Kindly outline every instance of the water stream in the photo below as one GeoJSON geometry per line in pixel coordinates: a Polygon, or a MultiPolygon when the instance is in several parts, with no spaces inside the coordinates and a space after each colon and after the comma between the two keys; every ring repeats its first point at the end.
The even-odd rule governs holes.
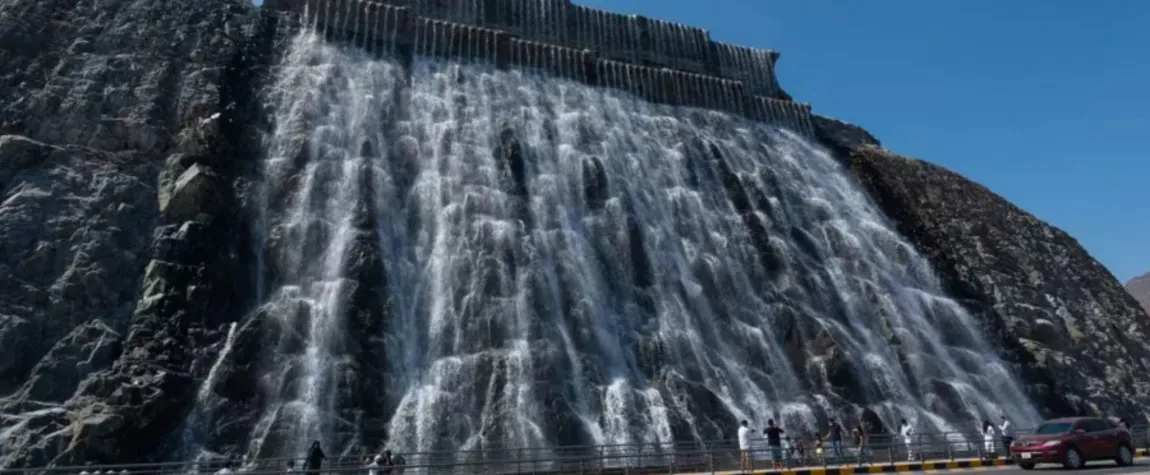
{"type": "Polygon", "coordinates": [[[322,440],[334,454],[358,446],[414,451],[709,440],[732,433],[736,420],[778,418],[793,432],[814,434],[827,417],[853,417],[866,408],[890,426],[905,416],[925,431],[971,427],[982,419],[1010,413],[1017,426],[1037,422],[1038,415],[964,309],[943,293],[926,260],[903,240],[827,152],[792,133],[728,114],[644,103],[624,93],[463,60],[416,59],[408,72],[396,62],[333,46],[306,32],[295,39],[277,79],[271,105],[275,117],[265,167],[269,291],[265,305],[277,319],[277,341],[261,350],[269,356],[261,417],[251,430],[249,454],[300,455],[312,440],[322,440]],[[358,285],[347,273],[351,235],[361,220],[373,222],[386,278],[387,293],[382,397],[388,441],[362,439],[363,422],[348,417],[338,401],[348,390],[349,344],[347,287],[358,285]]]}

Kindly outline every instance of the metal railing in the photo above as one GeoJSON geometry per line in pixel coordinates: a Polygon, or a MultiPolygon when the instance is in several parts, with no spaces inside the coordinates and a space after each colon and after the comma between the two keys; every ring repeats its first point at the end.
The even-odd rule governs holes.
{"type": "MultiPolygon", "coordinates": [[[[402,467],[378,467],[373,475],[401,474],[536,474],[540,475],[595,474],[712,473],[741,469],[740,452],[734,440],[704,443],[642,444],[599,446],[481,450],[442,452],[405,453],[406,464],[402,467]]],[[[773,449],[759,443],[749,452],[753,469],[773,468],[776,458],[782,467],[888,464],[913,460],[950,460],[997,457],[1005,454],[1007,449],[998,436],[988,448],[980,437],[968,432],[915,434],[908,445],[901,436],[890,434],[870,434],[861,445],[852,444],[847,436],[838,449],[828,441],[819,446],[814,440],[794,441],[785,439],[785,446],[773,449]]],[[[226,459],[162,463],[44,467],[0,470],[0,475],[102,475],[211,475],[225,465],[226,459]]],[[[327,460],[318,472],[305,471],[303,459],[266,459],[234,464],[235,475],[372,475],[362,455],[337,457],[327,460]],[[287,470],[289,460],[295,463],[295,472],[287,470]]],[[[1134,426],[1130,432],[1136,448],[1150,448],[1150,432],[1146,426],[1134,426]]]]}

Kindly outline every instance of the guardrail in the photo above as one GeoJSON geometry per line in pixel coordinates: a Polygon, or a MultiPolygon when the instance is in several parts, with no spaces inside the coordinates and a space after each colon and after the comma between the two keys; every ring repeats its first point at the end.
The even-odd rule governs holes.
{"type": "MultiPolygon", "coordinates": [[[[740,469],[740,453],[734,440],[705,443],[650,444],[441,452],[403,453],[407,463],[402,470],[389,472],[395,474],[524,474],[553,475],[594,474],[713,473],[740,469]]],[[[1005,454],[1005,449],[997,436],[994,442],[994,453],[987,453],[981,437],[975,438],[969,433],[918,433],[908,446],[899,435],[872,433],[860,447],[845,441],[838,451],[829,443],[823,444],[821,452],[807,440],[803,449],[790,443],[781,450],[781,465],[786,468],[819,466],[888,464],[907,461],[983,459],[1005,454]]],[[[0,470],[0,475],[126,475],[211,475],[226,464],[224,459],[183,462],[46,467],[0,470]]],[[[235,475],[292,475],[286,468],[289,460],[295,463],[295,475],[314,475],[303,470],[304,459],[277,458],[234,463],[235,475]]],[[[315,475],[372,475],[361,456],[345,456],[330,458],[315,475]]],[[[762,470],[773,466],[773,453],[764,445],[751,450],[753,469],[762,470]]],[[[1150,432],[1146,426],[1134,426],[1130,432],[1137,449],[1150,450],[1150,432]]],[[[385,475],[387,467],[382,467],[373,475],[385,475]]]]}

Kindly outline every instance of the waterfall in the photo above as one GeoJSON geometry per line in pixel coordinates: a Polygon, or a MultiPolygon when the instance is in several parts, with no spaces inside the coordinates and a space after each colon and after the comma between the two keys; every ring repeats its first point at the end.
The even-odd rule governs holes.
{"type": "Polygon", "coordinates": [[[925,431],[969,428],[986,418],[1008,413],[1019,426],[1038,422],[1038,414],[964,309],[943,293],[926,260],[901,238],[828,152],[787,131],[720,112],[645,103],[626,93],[484,64],[417,57],[407,70],[396,62],[327,44],[305,31],[291,45],[270,98],[274,118],[264,171],[268,291],[264,305],[275,319],[272,343],[264,346],[262,417],[251,429],[251,452],[262,456],[302,454],[312,439],[322,440],[330,455],[355,443],[407,452],[729,439],[738,420],[778,419],[792,433],[816,433],[828,417],[855,417],[867,409],[891,427],[905,417],[925,431]],[[360,440],[366,422],[349,415],[342,398],[354,378],[348,288],[378,285],[386,294],[386,321],[378,337],[386,351],[379,401],[388,440],[360,440]],[[387,278],[382,282],[356,282],[348,272],[350,248],[368,222],[387,278]]]}
{"type": "Polygon", "coordinates": [[[236,321],[228,324],[228,329],[222,346],[206,377],[201,383],[196,395],[195,406],[185,419],[179,432],[181,454],[185,460],[201,457],[202,442],[204,438],[203,432],[216,422],[211,417],[213,407],[220,403],[219,399],[215,397],[212,392],[218,381],[220,369],[231,353],[235,342],[237,326],[236,321]]]}

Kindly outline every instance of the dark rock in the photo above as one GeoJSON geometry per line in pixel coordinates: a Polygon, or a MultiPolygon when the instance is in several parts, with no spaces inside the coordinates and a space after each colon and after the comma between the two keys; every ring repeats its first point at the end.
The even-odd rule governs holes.
{"type": "Polygon", "coordinates": [[[933,264],[951,294],[960,297],[963,304],[979,319],[1004,360],[1021,374],[1032,399],[1049,415],[1066,415],[1080,413],[1141,414],[1150,395],[1150,385],[1146,377],[1150,368],[1150,319],[1113,276],[1071,237],[1014,206],[1001,197],[955,173],[922,161],[898,156],[855,137],[829,144],[848,151],[849,165],[866,190],[903,233],[933,264]]]}
{"type": "Polygon", "coordinates": [[[174,184],[171,192],[167,199],[162,194],[160,202],[160,210],[169,221],[178,222],[192,219],[201,213],[214,214],[219,206],[220,188],[219,177],[207,167],[199,164],[195,164],[182,172],[174,184]]]}
{"type": "Polygon", "coordinates": [[[95,371],[109,368],[121,352],[121,338],[118,334],[97,319],[79,327],[57,343],[32,371],[32,375],[25,385],[22,396],[28,399],[45,402],[62,402],[71,397],[82,380],[95,371]]]}
{"type": "Polygon", "coordinates": [[[250,124],[259,123],[255,97],[275,33],[274,16],[243,1],[161,2],[150,0],[113,0],[97,2],[15,0],[0,4],[0,203],[0,345],[17,356],[0,361],[0,419],[8,437],[0,443],[0,466],[134,461],[157,456],[156,448],[187,411],[197,372],[209,367],[200,349],[220,339],[220,326],[238,317],[248,283],[235,270],[246,246],[246,230],[233,185],[250,169],[250,124]]]}

